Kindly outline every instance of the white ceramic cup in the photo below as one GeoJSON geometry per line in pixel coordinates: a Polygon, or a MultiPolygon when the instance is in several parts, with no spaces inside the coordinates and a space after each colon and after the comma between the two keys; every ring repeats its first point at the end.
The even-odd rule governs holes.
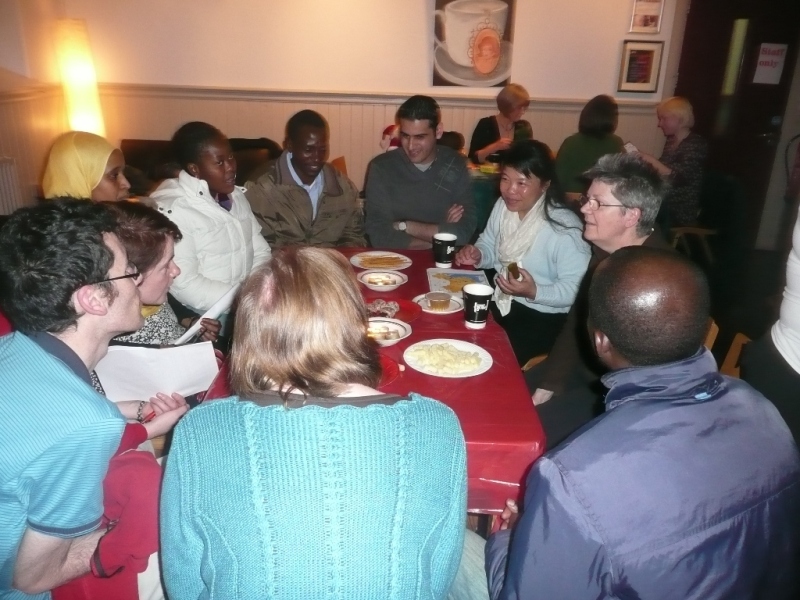
{"type": "Polygon", "coordinates": [[[494,29],[502,40],[506,25],[508,13],[508,5],[501,0],[456,0],[446,5],[444,10],[435,10],[435,16],[441,19],[444,35],[444,41],[436,38],[436,44],[443,47],[454,62],[462,66],[473,67],[472,54],[473,44],[478,33],[482,30],[488,28],[494,29]]]}

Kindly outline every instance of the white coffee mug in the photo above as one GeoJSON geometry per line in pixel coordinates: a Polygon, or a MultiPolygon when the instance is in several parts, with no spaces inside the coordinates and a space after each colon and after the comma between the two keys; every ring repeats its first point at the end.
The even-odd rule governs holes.
{"type": "Polygon", "coordinates": [[[508,5],[501,0],[456,0],[446,5],[444,10],[435,10],[435,16],[441,19],[444,35],[444,41],[436,38],[436,44],[444,48],[455,63],[467,67],[474,67],[473,54],[477,49],[475,45],[482,30],[490,29],[497,33],[497,39],[502,39],[506,25],[508,13],[508,5]]]}

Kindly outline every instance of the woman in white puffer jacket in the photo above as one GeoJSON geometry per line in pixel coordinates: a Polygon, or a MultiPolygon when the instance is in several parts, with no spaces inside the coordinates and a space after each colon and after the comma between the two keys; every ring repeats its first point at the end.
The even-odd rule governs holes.
{"type": "Polygon", "coordinates": [[[160,211],[177,224],[183,234],[183,241],[175,247],[175,261],[181,271],[169,291],[183,304],[196,312],[201,313],[208,309],[234,285],[243,281],[253,268],[268,259],[271,253],[241,188],[235,186],[236,164],[228,139],[215,127],[203,122],[191,122],[179,127],[172,140],[175,156],[182,168],[177,178],[167,179],[150,196],[156,201],[160,211]]]}

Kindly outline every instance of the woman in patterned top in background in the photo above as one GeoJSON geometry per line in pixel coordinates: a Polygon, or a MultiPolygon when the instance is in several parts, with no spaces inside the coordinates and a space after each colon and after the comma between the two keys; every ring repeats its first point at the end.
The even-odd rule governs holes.
{"type": "Polygon", "coordinates": [[[695,122],[692,106],[685,97],[671,97],[660,103],[657,108],[658,126],[666,137],[666,142],[660,160],[642,151],[640,155],[658,171],[660,175],[668,181],[669,188],[656,221],[661,225],[663,231],[668,232],[670,227],[689,225],[697,221],[700,211],[700,196],[704,167],[708,150],[706,139],[691,131],[695,122]]]}
{"type": "MultiPolygon", "coordinates": [[[[157,210],[140,203],[123,201],[106,204],[117,219],[118,227],[116,233],[126,250],[129,262],[133,264],[143,276],[139,288],[142,305],[142,313],[145,319],[143,327],[134,332],[114,338],[113,342],[141,345],[163,345],[171,343],[185,332],[185,328],[179,324],[177,317],[167,301],[167,294],[174,278],[181,272],[174,262],[174,247],[182,238],[180,228],[157,210]]],[[[216,341],[220,325],[216,320],[204,319],[200,333],[201,340],[216,341]]]]}

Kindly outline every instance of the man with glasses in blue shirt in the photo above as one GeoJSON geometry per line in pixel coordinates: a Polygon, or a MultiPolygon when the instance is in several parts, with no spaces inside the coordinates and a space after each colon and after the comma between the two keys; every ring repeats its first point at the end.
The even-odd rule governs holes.
{"type": "Polygon", "coordinates": [[[140,402],[113,404],[93,389],[93,369],[106,353],[111,338],[142,326],[138,272],[128,263],[126,252],[115,234],[116,220],[103,206],[83,200],[62,200],[16,211],[0,230],[0,307],[17,331],[0,338],[0,419],[5,427],[0,447],[0,597],[49,599],[49,590],[89,571],[90,561],[105,530],[98,530],[103,510],[102,484],[110,459],[119,445],[126,418],[136,418],[140,402]]]}
{"type": "Polygon", "coordinates": [[[573,432],[602,412],[600,377],[605,371],[591,347],[585,331],[588,288],[595,268],[600,262],[619,249],[630,246],[670,247],[655,226],[655,220],[666,191],[666,184],[655,169],[635,154],[612,154],[601,157],[595,166],[583,175],[593,182],[580,202],[584,221],[584,237],[592,246],[592,258],[566,322],[548,357],[527,372],[525,376],[546,435],[548,450],[555,447],[573,432]]]}

